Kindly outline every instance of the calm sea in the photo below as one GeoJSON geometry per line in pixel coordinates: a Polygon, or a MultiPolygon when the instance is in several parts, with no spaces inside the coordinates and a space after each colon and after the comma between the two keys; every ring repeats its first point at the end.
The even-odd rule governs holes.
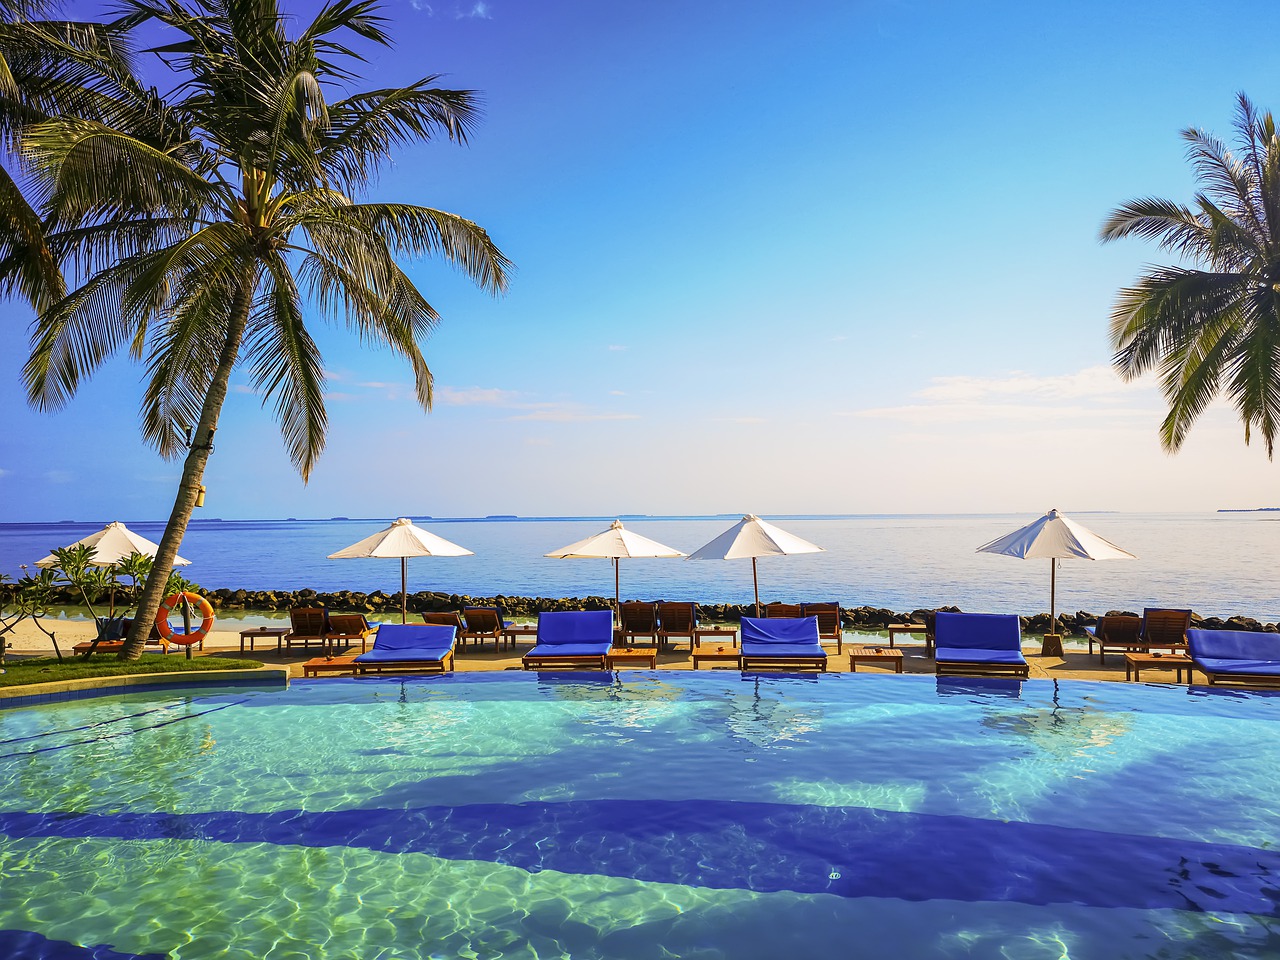
{"type": "MultiPolygon", "coordinates": [[[[838,600],[846,606],[868,605],[901,611],[952,604],[968,611],[1034,613],[1048,610],[1049,560],[1026,561],[974,552],[977,546],[1035,519],[1029,515],[914,515],[769,518],[780,526],[825,548],[826,553],[759,560],[761,600],[838,600]]],[[[1100,612],[1153,605],[1190,607],[1205,616],[1247,615],[1266,622],[1280,621],[1280,513],[1210,514],[1073,514],[1073,518],[1140,557],[1132,561],[1062,561],[1058,575],[1058,610],[1100,612]]],[[[199,521],[192,523],[180,552],[193,563],[183,573],[204,588],[399,590],[398,560],[327,560],[326,556],[387,526],[389,519],[308,521],[199,521]]],[[[409,589],[486,596],[613,596],[613,574],[608,560],[548,560],[543,554],[605,529],[613,518],[557,518],[532,520],[419,520],[421,526],[474,551],[475,557],[409,559],[409,589]]],[[[708,603],[752,600],[751,561],[644,560],[621,561],[623,599],[688,599],[708,603]]],[[[0,571],[17,577],[21,567],[100,528],[103,522],[86,523],[0,524],[0,571]]],[[[627,528],[688,553],[730,527],[738,518],[626,518],[627,528]]],[[[162,523],[125,521],[141,535],[158,541],[162,523]]]]}

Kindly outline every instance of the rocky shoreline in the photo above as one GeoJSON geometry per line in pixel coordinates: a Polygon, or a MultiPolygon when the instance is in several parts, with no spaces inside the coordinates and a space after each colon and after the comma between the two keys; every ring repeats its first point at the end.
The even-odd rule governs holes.
{"type": "MultiPolygon", "coordinates": [[[[400,610],[400,593],[342,591],[217,589],[203,592],[215,610],[255,612],[284,611],[296,606],[323,606],[335,612],[357,612],[382,617],[400,610]]],[[[464,606],[498,606],[508,618],[533,618],[543,612],[610,609],[613,601],[608,597],[557,598],[506,596],[481,597],[425,591],[408,595],[406,607],[413,614],[431,611],[461,610],[464,606]]],[[[875,631],[895,623],[924,623],[935,610],[928,607],[902,612],[867,605],[842,608],[842,622],[846,629],[875,631]]],[[[1280,632],[1280,625],[1238,615],[1229,618],[1201,617],[1192,613],[1193,626],[1206,629],[1230,629],[1260,632],[1280,632]]],[[[1084,611],[1058,614],[1058,631],[1065,636],[1084,636],[1084,626],[1093,626],[1102,615],[1120,614],[1141,615],[1141,611],[1110,610],[1097,614],[1084,611]]],[[[732,622],[753,614],[752,604],[699,604],[698,619],[710,622],[732,622]]],[[[1024,635],[1046,634],[1051,624],[1048,613],[1020,617],[1024,635]]],[[[15,584],[1,584],[0,603],[11,600],[15,584]]],[[[69,605],[79,603],[79,597],[68,592],[62,599],[69,605]]],[[[958,607],[946,606],[937,609],[959,613],[958,607]]]]}
{"type": "MultiPolygon", "coordinates": [[[[400,593],[341,591],[326,593],[310,590],[288,591],[255,591],[219,589],[207,594],[215,609],[244,610],[284,610],[296,606],[323,606],[337,612],[357,612],[380,615],[399,611],[400,593]]],[[[481,597],[424,591],[407,595],[406,607],[412,613],[460,610],[465,606],[498,606],[507,617],[532,618],[543,612],[611,609],[612,598],[593,596],[581,598],[554,598],[509,596],[481,597]]],[[[935,609],[925,608],[904,612],[864,605],[842,608],[842,622],[847,629],[880,630],[890,625],[910,622],[923,624],[935,609]]],[[[1260,632],[1280,632],[1280,626],[1241,616],[1228,618],[1200,617],[1192,613],[1193,626],[1206,629],[1233,629],[1260,632]]],[[[1084,627],[1094,625],[1101,616],[1115,614],[1141,615],[1141,611],[1108,610],[1098,614],[1082,611],[1058,614],[1059,633],[1084,637],[1084,627]]],[[[713,622],[732,622],[753,614],[753,604],[698,604],[698,619],[713,622]]],[[[1048,633],[1051,619],[1047,613],[1020,617],[1024,634],[1048,633]]],[[[937,609],[959,613],[959,608],[948,606],[937,609]]]]}

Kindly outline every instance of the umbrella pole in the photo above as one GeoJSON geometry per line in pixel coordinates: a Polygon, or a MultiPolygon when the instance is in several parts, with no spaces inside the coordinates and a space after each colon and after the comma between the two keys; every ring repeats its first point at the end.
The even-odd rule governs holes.
{"type": "Polygon", "coordinates": [[[407,623],[406,605],[407,601],[407,559],[401,556],[402,576],[401,603],[402,624],[407,623]]]}
{"type": "Polygon", "coordinates": [[[615,609],[620,613],[620,601],[619,578],[619,558],[612,558],[615,571],[615,609]]]}
{"type": "Polygon", "coordinates": [[[1056,559],[1051,558],[1051,633],[1056,634],[1056,567],[1057,563],[1056,559]]]}
{"type": "Polygon", "coordinates": [[[758,619],[760,615],[760,606],[758,584],[757,561],[757,557],[752,557],[753,576],[753,580],[755,599],[755,615],[758,619]]]}

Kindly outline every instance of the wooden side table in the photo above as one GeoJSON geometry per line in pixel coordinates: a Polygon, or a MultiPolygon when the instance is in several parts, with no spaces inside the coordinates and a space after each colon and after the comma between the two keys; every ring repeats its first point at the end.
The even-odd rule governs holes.
{"type": "Polygon", "coordinates": [[[327,659],[322,657],[314,658],[305,662],[303,666],[303,677],[314,677],[321,673],[355,673],[356,667],[354,655],[346,657],[335,657],[327,659]]]}
{"type": "Polygon", "coordinates": [[[607,668],[613,669],[625,666],[632,666],[653,669],[657,668],[657,653],[656,648],[639,647],[613,647],[606,658],[607,668]]]}
{"type": "Polygon", "coordinates": [[[741,652],[737,647],[716,646],[694,646],[691,652],[693,670],[699,669],[700,663],[704,661],[710,664],[723,663],[738,669],[741,665],[741,652]]]}
{"type": "Polygon", "coordinates": [[[536,643],[537,628],[537,624],[517,624],[508,626],[503,629],[503,636],[505,641],[509,642],[511,648],[515,649],[515,642],[517,638],[522,638],[533,637],[536,643]]]}
{"type": "Polygon", "coordinates": [[[899,674],[903,673],[904,655],[900,649],[870,645],[851,645],[849,653],[851,672],[856,672],[858,662],[892,668],[894,672],[899,674]]]}
{"type": "Polygon", "coordinates": [[[1175,653],[1129,652],[1125,654],[1126,681],[1140,682],[1140,671],[1144,668],[1156,668],[1176,671],[1177,682],[1182,682],[1182,672],[1187,671],[1187,684],[1191,684],[1194,667],[1193,661],[1185,654],[1175,653]]]}
{"type": "Polygon", "coordinates": [[[895,637],[900,634],[926,634],[926,646],[928,646],[927,626],[922,624],[906,623],[908,624],[890,624],[886,627],[888,634],[888,644],[890,648],[895,648],[895,637]]]}
{"type": "Polygon", "coordinates": [[[692,646],[696,647],[706,641],[711,645],[722,645],[726,639],[735,648],[738,643],[738,630],[730,625],[705,628],[696,628],[693,632],[693,641],[692,646]]]}
{"type": "Polygon", "coordinates": [[[247,640],[250,652],[254,651],[255,640],[259,638],[272,637],[276,639],[278,652],[281,648],[283,638],[291,632],[291,627],[273,627],[261,626],[256,628],[247,628],[239,631],[240,643],[240,652],[244,653],[247,640]]]}

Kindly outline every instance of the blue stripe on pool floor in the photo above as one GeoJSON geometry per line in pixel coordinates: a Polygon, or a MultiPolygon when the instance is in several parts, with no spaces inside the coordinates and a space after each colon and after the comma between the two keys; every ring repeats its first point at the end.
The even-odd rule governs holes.
{"type": "Polygon", "coordinates": [[[581,801],[309,812],[168,814],[164,813],[0,813],[0,831],[12,837],[109,837],[132,840],[181,839],[217,842],[359,847],[390,853],[422,853],[448,859],[493,861],[533,871],[546,870],[761,892],[784,891],[909,900],[997,901],[1253,914],[1280,917],[1280,851],[1192,840],[1119,834],[1080,828],[845,807],[718,801],[581,801]]]}
{"type": "Polygon", "coordinates": [[[106,945],[83,946],[64,941],[49,939],[36,932],[19,930],[0,930],[0,956],[8,960],[167,960],[169,953],[141,955],[119,952],[106,945]]]}

